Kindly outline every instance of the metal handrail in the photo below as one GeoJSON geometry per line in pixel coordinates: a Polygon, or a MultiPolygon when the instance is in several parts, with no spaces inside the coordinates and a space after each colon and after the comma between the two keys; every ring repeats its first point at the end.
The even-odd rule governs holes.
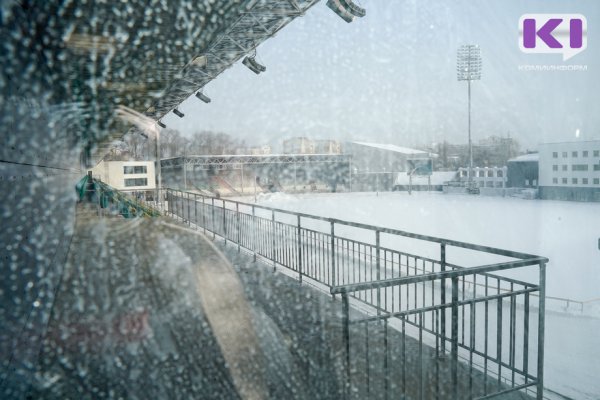
{"type": "MultiPolygon", "coordinates": [[[[320,216],[273,207],[220,198],[213,197],[225,203],[229,203],[247,206],[252,208],[265,210],[322,221],[383,233],[401,236],[419,240],[442,244],[477,251],[484,252],[507,257],[522,259],[538,258],[541,256],[498,248],[459,241],[438,237],[426,235],[390,228],[361,223],[342,220],[334,218],[320,216]]],[[[204,198],[209,199],[214,198],[211,196],[207,196],[194,193],[171,189],[166,190],[178,191],[181,193],[187,193],[193,195],[198,195],[204,198]]]]}
{"type": "Polygon", "coordinates": [[[455,278],[468,275],[481,274],[489,272],[505,270],[535,265],[548,262],[548,259],[543,257],[537,257],[532,259],[493,264],[441,272],[424,274],[415,276],[408,276],[383,280],[360,283],[335,286],[330,289],[332,294],[348,293],[357,291],[383,288],[392,286],[426,282],[430,281],[455,278]]]}
{"type": "MultiPolygon", "coordinates": [[[[167,189],[169,212],[187,222],[221,237],[252,253],[255,261],[258,255],[276,267],[280,265],[298,274],[299,281],[305,277],[324,286],[333,296],[340,295],[342,300],[343,338],[347,357],[349,353],[350,297],[354,304],[365,303],[373,320],[382,321],[397,318],[436,338],[441,354],[450,353],[453,392],[458,386],[458,368],[459,348],[470,353],[469,365],[473,365],[473,354],[483,358],[485,374],[488,370],[487,362],[495,363],[499,382],[507,376],[500,373],[503,368],[511,373],[512,391],[536,385],[537,399],[543,398],[544,328],[545,322],[545,271],[548,258],[534,255],[398,230],[314,215],[172,189],[167,189]],[[536,337],[537,357],[536,378],[529,369],[527,360],[521,368],[515,364],[516,338],[516,305],[522,308],[523,355],[528,359],[530,296],[537,296],[537,328],[532,332],[536,337]],[[439,244],[439,260],[381,247],[381,234],[394,235],[439,244]],[[510,258],[514,260],[463,268],[447,262],[447,245],[510,258]],[[530,266],[539,266],[539,279],[537,284],[492,274],[493,272],[509,270],[530,266]],[[475,304],[485,303],[485,349],[477,348],[473,339],[476,322],[472,311],[475,304]],[[487,341],[488,304],[495,301],[498,354],[489,352],[487,341]],[[362,229],[375,234],[375,243],[367,243],[337,234],[335,227],[339,225],[362,229]],[[505,330],[510,356],[502,357],[502,304],[509,306],[508,315],[510,320],[505,330]],[[302,218],[327,223],[328,227],[313,229],[302,226],[302,218]],[[286,222],[275,220],[276,213],[294,217],[286,222]],[[402,299],[398,290],[398,304],[394,303],[394,290],[402,288],[402,299]],[[399,274],[396,278],[380,279],[388,275],[390,264],[392,276],[399,274]],[[265,210],[267,215],[257,215],[256,210],[265,210]],[[466,329],[469,333],[471,342],[465,341],[466,329]],[[466,319],[465,311],[468,307],[470,320],[466,319]],[[515,374],[522,378],[521,382],[515,381],[515,374]]],[[[347,358],[346,375],[350,374],[347,358]]]]}

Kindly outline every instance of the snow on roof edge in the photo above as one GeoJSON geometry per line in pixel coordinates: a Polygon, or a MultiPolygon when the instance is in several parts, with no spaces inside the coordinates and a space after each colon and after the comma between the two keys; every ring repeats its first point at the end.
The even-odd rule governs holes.
{"type": "Polygon", "coordinates": [[[372,143],[366,142],[352,141],[351,143],[374,148],[406,154],[410,154],[429,155],[429,152],[415,149],[389,144],[372,143]]]}

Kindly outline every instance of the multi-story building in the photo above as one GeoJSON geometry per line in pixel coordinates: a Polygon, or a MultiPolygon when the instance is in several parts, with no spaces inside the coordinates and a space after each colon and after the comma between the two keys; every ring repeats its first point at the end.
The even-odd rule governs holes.
{"type": "Polygon", "coordinates": [[[92,176],[113,187],[118,190],[129,191],[142,191],[151,190],[156,188],[155,177],[155,164],[151,161],[105,161],[103,160],[92,169],[92,176]]]}
{"type": "Polygon", "coordinates": [[[581,141],[541,144],[539,154],[539,182],[540,198],[545,199],[588,201],[600,201],[600,139],[590,141],[581,141]]]}
{"type": "Polygon", "coordinates": [[[283,141],[283,154],[316,154],[316,148],[315,141],[305,137],[296,137],[283,141]]]}
{"type": "MultiPolygon", "coordinates": [[[[485,167],[483,168],[477,167],[472,168],[472,181],[476,183],[478,188],[505,188],[507,179],[507,167],[485,167]]],[[[458,177],[461,182],[465,182],[468,181],[468,176],[469,168],[459,168],[458,177]]]]}
{"type": "Polygon", "coordinates": [[[315,140],[315,152],[318,154],[342,154],[342,147],[340,142],[335,140],[329,140],[315,140]]]}
{"type": "Polygon", "coordinates": [[[244,149],[239,149],[237,153],[239,154],[246,155],[269,155],[272,153],[272,149],[270,145],[262,145],[264,146],[252,147],[244,149]]]}

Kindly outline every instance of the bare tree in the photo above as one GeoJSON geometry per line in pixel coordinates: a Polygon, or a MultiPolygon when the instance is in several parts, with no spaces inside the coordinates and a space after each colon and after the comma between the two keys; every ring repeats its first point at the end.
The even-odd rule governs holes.
{"type": "Polygon", "coordinates": [[[189,145],[188,154],[201,155],[214,155],[235,154],[237,149],[245,147],[244,141],[234,138],[226,133],[206,131],[201,131],[193,134],[190,139],[189,145]]]}

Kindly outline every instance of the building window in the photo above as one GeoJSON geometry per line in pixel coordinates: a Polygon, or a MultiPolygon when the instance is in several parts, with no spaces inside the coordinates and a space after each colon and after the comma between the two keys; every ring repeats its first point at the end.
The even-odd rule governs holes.
{"type": "Polygon", "coordinates": [[[493,170],[489,170],[487,176],[490,177],[494,177],[494,172],[493,170]]]}
{"type": "Polygon", "coordinates": [[[594,171],[600,171],[600,164],[595,164],[594,167],[594,171]]]}
{"type": "Polygon", "coordinates": [[[123,167],[124,171],[124,174],[143,174],[147,173],[147,167],[145,166],[125,166],[123,167]]]}
{"type": "Polygon", "coordinates": [[[593,156],[596,157],[600,157],[600,150],[594,150],[593,152],[593,156]]]}
{"type": "Polygon", "coordinates": [[[582,157],[588,157],[588,151],[582,151],[582,157]]]}
{"type": "Polygon", "coordinates": [[[568,153],[566,152],[562,152],[562,156],[563,158],[567,158],[568,157],[568,153]]]}
{"type": "Polygon", "coordinates": [[[575,158],[579,157],[578,156],[578,152],[577,151],[573,151],[572,153],[572,157],[575,158]]]}
{"type": "Polygon", "coordinates": [[[588,183],[588,178],[582,178],[582,184],[587,185],[588,183]]]}
{"type": "Polygon", "coordinates": [[[125,187],[145,186],[147,186],[148,185],[147,178],[132,178],[128,179],[124,180],[125,187]]]}
{"type": "Polygon", "coordinates": [[[503,170],[498,170],[497,173],[497,177],[501,178],[502,176],[503,178],[503,170]]]}
{"type": "Polygon", "coordinates": [[[586,164],[573,164],[572,167],[572,171],[588,171],[588,165],[586,164]]]}
{"type": "Polygon", "coordinates": [[[578,185],[578,178],[572,178],[572,184],[576,185],[577,183],[578,185]]]}
{"type": "Polygon", "coordinates": [[[485,176],[484,172],[486,171],[479,171],[478,174],[479,177],[485,177],[485,176]]]}
{"type": "Polygon", "coordinates": [[[562,165],[562,171],[567,171],[568,170],[568,166],[566,165],[562,165]]]}
{"type": "Polygon", "coordinates": [[[553,158],[558,158],[558,152],[553,152],[553,158]]]}
{"type": "Polygon", "coordinates": [[[553,165],[553,171],[558,171],[558,165],[553,165]]]}
{"type": "Polygon", "coordinates": [[[593,181],[594,185],[599,185],[600,183],[600,178],[594,178],[593,181]]]}
{"type": "Polygon", "coordinates": [[[558,178],[553,178],[553,184],[558,184],[558,178]]]}
{"type": "Polygon", "coordinates": [[[567,184],[567,178],[562,178],[562,184],[567,184]]]}

